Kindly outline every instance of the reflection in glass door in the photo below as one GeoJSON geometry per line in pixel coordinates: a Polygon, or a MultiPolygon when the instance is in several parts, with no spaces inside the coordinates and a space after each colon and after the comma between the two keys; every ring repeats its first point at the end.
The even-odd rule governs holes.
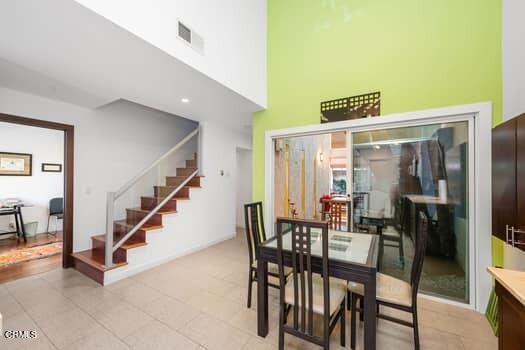
{"type": "Polygon", "coordinates": [[[347,183],[347,150],[346,131],[321,134],[278,139],[274,141],[275,151],[274,158],[275,164],[274,175],[274,217],[294,217],[310,219],[321,219],[329,221],[332,229],[347,230],[349,226],[349,218],[351,203],[348,193],[349,187],[347,183]]]}
{"type": "Polygon", "coordinates": [[[372,233],[382,232],[384,240],[380,265],[380,272],[409,281],[415,243],[417,236],[417,217],[425,214],[429,221],[427,246],[420,286],[421,292],[462,302],[469,303],[469,214],[468,205],[469,170],[468,163],[469,131],[468,121],[358,132],[352,134],[353,174],[352,178],[353,206],[353,230],[372,233]]]}

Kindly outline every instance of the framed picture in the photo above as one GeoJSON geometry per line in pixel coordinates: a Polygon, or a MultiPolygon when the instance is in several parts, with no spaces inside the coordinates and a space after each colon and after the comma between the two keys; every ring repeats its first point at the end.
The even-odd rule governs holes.
{"type": "Polygon", "coordinates": [[[61,164],[47,163],[42,163],[41,170],[43,172],[62,172],[62,166],[61,164]]]}
{"type": "Polygon", "coordinates": [[[0,176],[32,176],[32,154],[16,153],[4,152],[0,152],[0,176]]]}

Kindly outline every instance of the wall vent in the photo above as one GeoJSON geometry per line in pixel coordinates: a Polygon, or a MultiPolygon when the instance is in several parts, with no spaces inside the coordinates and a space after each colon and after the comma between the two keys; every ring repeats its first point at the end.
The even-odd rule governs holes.
{"type": "Polygon", "coordinates": [[[196,51],[204,55],[204,39],[198,34],[189,27],[178,20],[178,37],[192,47],[196,51]]]}

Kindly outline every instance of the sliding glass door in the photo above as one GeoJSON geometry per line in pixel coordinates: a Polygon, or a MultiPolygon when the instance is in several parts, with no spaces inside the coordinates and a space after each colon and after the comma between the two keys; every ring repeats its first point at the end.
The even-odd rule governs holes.
{"type": "Polygon", "coordinates": [[[469,120],[454,122],[371,130],[352,133],[352,167],[353,231],[384,235],[379,266],[380,272],[409,281],[415,243],[422,233],[418,231],[418,218],[426,216],[430,223],[427,230],[427,247],[420,287],[421,292],[469,304],[470,237],[469,226],[469,194],[470,174],[469,157],[470,137],[469,120]]]}
{"type": "Polygon", "coordinates": [[[383,235],[379,268],[380,272],[409,281],[415,244],[421,234],[418,230],[419,217],[425,217],[429,220],[426,252],[420,286],[420,292],[467,304],[474,299],[471,289],[473,238],[473,211],[471,207],[474,183],[473,178],[473,117],[445,118],[446,122],[418,123],[395,123],[379,126],[273,139],[273,218],[286,217],[327,220],[331,229],[383,235]]]}

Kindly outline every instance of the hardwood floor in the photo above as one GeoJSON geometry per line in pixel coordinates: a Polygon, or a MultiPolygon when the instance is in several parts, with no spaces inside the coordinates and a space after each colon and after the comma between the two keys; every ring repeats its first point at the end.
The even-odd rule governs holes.
{"type": "MultiPolygon", "coordinates": [[[[20,263],[7,266],[0,267],[0,283],[6,282],[53,270],[61,267],[62,263],[62,255],[60,254],[49,257],[20,263]]],[[[22,239],[18,240],[14,238],[6,238],[0,240],[0,254],[10,251],[20,249],[38,246],[62,241],[62,232],[59,232],[55,235],[48,235],[47,233],[37,234],[36,236],[27,238],[27,243],[24,243],[22,239]]]]}

